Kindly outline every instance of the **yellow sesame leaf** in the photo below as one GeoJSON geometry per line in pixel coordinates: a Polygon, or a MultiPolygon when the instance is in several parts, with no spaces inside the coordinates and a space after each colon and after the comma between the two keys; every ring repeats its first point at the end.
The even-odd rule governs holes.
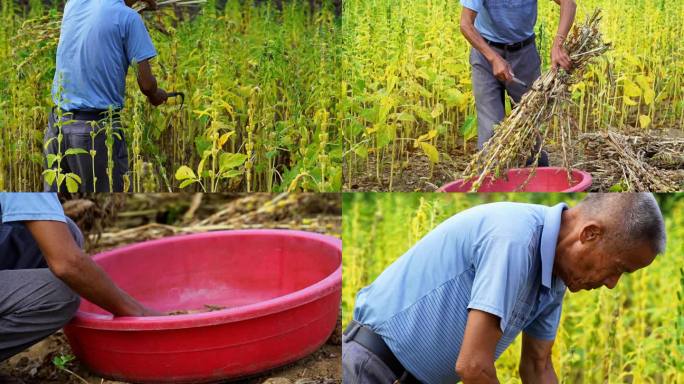
{"type": "Polygon", "coordinates": [[[420,142],[420,145],[422,149],[428,157],[431,163],[438,163],[439,161],[439,153],[435,147],[429,144],[424,142],[420,142]]]}
{"type": "Polygon", "coordinates": [[[637,97],[641,95],[641,90],[637,84],[636,84],[632,81],[628,79],[624,79],[624,95],[630,97],[637,97]]]}
{"type": "Polygon", "coordinates": [[[629,106],[633,106],[637,105],[637,102],[636,102],[626,95],[624,95],[623,98],[623,103],[629,106]]]}

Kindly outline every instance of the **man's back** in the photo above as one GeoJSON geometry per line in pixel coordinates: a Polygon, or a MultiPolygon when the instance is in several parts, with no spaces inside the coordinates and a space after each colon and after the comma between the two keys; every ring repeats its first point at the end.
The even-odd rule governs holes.
{"type": "Polygon", "coordinates": [[[26,241],[32,237],[24,225],[24,221],[33,220],[44,220],[64,222],[68,220],[58,199],[56,194],[48,193],[2,193],[0,195],[0,271],[8,269],[26,269],[47,267],[43,258],[36,256],[41,252],[32,241],[26,241]]]}
{"type": "MultiPolygon", "coordinates": [[[[421,381],[433,383],[449,383],[457,380],[454,368],[462,340],[469,308],[492,313],[501,319],[500,326],[503,334],[496,351],[497,358],[523,329],[545,339],[554,337],[565,285],[556,278],[541,297],[543,263],[549,268],[552,264],[562,204],[552,208],[536,205],[512,203],[497,203],[482,205],[462,212],[445,221],[427,235],[383,272],[372,284],[358,293],[354,313],[354,319],[372,328],[375,333],[381,336],[405,368],[421,381]],[[555,245],[541,255],[540,245],[545,229],[555,245]],[[558,219],[558,223],[551,224],[552,217],[558,219]]],[[[547,275],[551,283],[550,269],[547,275]]]]}
{"type": "Polygon", "coordinates": [[[122,0],[69,0],[65,7],[59,44],[57,52],[57,62],[55,76],[53,83],[53,101],[65,110],[104,110],[111,106],[116,109],[123,107],[123,100],[125,93],[125,79],[129,65],[156,56],[156,52],[141,18],[134,10],[126,6],[122,0]],[[61,101],[56,97],[61,93],[61,101]],[[58,90],[60,83],[63,90],[58,90]]]}
{"type": "Polygon", "coordinates": [[[477,29],[483,37],[491,41],[510,44],[522,41],[534,34],[534,27],[537,17],[537,0],[461,0],[462,5],[477,12],[477,17],[475,23],[477,29]]]}

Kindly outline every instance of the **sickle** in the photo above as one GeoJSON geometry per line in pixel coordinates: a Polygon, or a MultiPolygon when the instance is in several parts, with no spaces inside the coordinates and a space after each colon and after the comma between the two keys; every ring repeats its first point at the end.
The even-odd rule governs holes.
{"type": "Polygon", "coordinates": [[[175,97],[179,97],[181,98],[181,102],[180,109],[182,109],[184,102],[185,96],[183,92],[180,92],[175,91],[171,92],[168,92],[167,95],[168,98],[175,97]]]}

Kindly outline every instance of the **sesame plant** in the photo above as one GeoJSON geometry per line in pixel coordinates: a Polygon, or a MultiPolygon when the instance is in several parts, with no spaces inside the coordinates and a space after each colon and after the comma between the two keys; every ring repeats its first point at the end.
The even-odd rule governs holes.
{"type": "Polygon", "coordinates": [[[74,360],[75,360],[75,356],[71,355],[60,355],[54,357],[52,361],[53,364],[56,368],[65,372],[77,379],[83,383],[89,384],[89,382],[75,372],[68,368],[69,364],[74,360]]]}
{"type": "MultiPolygon", "coordinates": [[[[64,148],[63,141],[63,127],[73,122],[70,118],[70,113],[64,113],[60,106],[61,102],[58,102],[58,106],[54,109],[56,111],[54,124],[57,129],[57,135],[45,141],[44,148],[48,148],[52,142],[56,143],[56,152],[48,152],[45,159],[47,167],[43,172],[45,183],[50,186],[54,186],[57,192],[63,191],[65,186],[68,192],[77,192],[81,182],[81,177],[73,172],[63,172],[62,161],[68,156],[75,156],[88,153],[84,148],[64,148]]],[[[59,96],[63,89],[59,81],[58,88],[58,94],[59,96]]],[[[62,99],[58,96],[58,100],[62,99]]]]}

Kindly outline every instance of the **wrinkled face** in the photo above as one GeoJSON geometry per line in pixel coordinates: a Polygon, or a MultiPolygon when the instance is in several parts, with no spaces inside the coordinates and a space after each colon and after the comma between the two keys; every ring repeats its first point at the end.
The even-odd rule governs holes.
{"type": "Polygon", "coordinates": [[[630,273],[647,266],[653,261],[656,255],[647,243],[642,243],[630,248],[617,246],[603,236],[600,229],[595,228],[586,228],[590,233],[582,233],[579,241],[575,243],[569,251],[569,263],[559,275],[571,292],[576,292],[582,289],[589,290],[605,286],[610,289],[615,287],[622,274],[630,273]]]}

